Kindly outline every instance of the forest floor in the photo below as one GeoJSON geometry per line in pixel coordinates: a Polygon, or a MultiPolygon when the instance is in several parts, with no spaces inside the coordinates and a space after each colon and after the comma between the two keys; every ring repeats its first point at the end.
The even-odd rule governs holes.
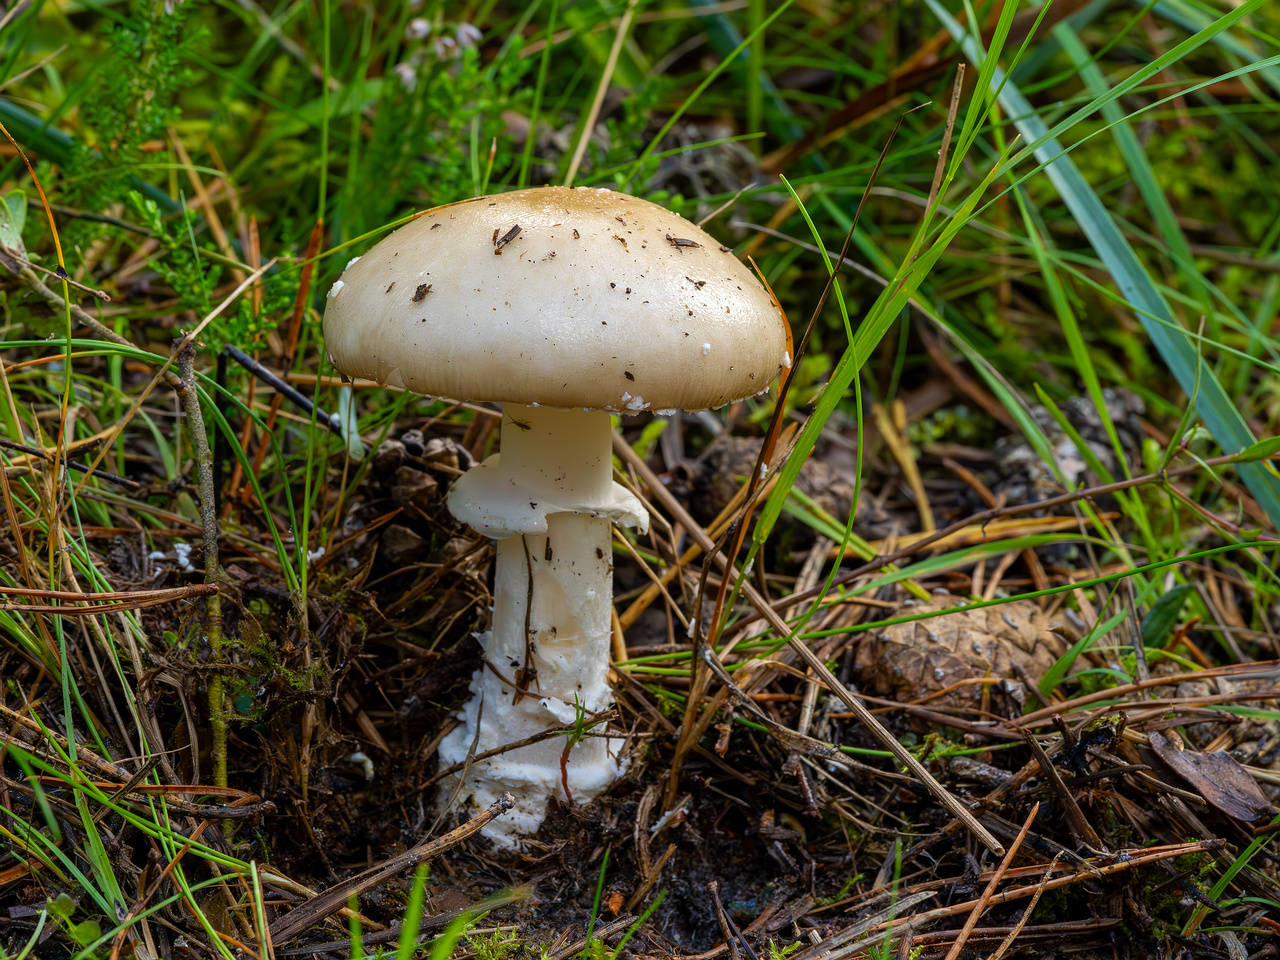
{"type": "Polygon", "coordinates": [[[1037,956],[1273,958],[1280,940],[1280,705],[1280,125],[1277,9],[1264,3],[851,4],[828,0],[319,3],[267,7],[238,2],[14,5],[0,28],[0,297],[0,958],[372,957],[808,959],[1037,956]],[[790,321],[795,363],[773,392],[714,411],[613,418],[615,478],[642,498],[650,531],[614,530],[613,711],[598,723],[622,744],[623,776],[592,803],[552,802],[539,832],[509,851],[476,834],[478,811],[451,806],[439,744],[457,726],[491,618],[494,545],[448,511],[452,483],[500,448],[501,406],[434,398],[338,375],[322,342],[326,295],[348,262],[417,210],[547,182],[614,187],[679,211],[756,268],[790,321]]]}

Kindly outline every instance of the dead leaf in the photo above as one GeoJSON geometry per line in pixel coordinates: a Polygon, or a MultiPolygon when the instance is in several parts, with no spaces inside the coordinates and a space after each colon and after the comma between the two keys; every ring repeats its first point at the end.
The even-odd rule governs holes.
{"type": "Polygon", "coordinates": [[[1152,749],[1160,759],[1195,788],[1208,803],[1235,819],[1249,822],[1274,816],[1278,812],[1276,807],[1267,800],[1254,780],[1238,762],[1225,752],[1205,753],[1181,749],[1162,734],[1153,732],[1148,735],[1152,749]]]}

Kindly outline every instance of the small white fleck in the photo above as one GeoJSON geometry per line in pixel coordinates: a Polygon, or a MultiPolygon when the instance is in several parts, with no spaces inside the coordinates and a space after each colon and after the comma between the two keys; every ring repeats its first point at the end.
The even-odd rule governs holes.
{"type": "Polygon", "coordinates": [[[331,299],[337,296],[345,285],[344,281],[340,279],[335,281],[328,291],[327,298],[331,299]]]}
{"type": "Polygon", "coordinates": [[[415,91],[417,82],[417,71],[413,64],[407,62],[403,62],[396,65],[392,70],[400,80],[407,92],[412,93],[415,91]]]}
{"type": "Polygon", "coordinates": [[[749,577],[753,571],[754,565],[754,556],[748,562],[742,572],[742,577],[749,577]]]}
{"type": "Polygon", "coordinates": [[[769,464],[761,462],[759,474],[761,481],[765,478],[768,472],[769,464]]]}
{"type": "Polygon", "coordinates": [[[180,569],[184,572],[195,572],[193,565],[191,563],[191,557],[193,548],[191,544],[179,542],[174,544],[175,559],[178,564],[180,569]]]}
{"type": "Polygon", "coordinates": [[[535,408],[540,406],[541,405],[537,402],[531,402],[527,405],[531,408],[535,408]]]}
{"type": "Polygon", "coordinates": [[[349,757],[349,762],[362,766],[366,780],[371,782],[375,776],[375,769],[373,760],[361,751],[357,751],[349,757]]]}
{"type": "Polygon", "coordinates": [[[307,556],[308,565],[313,563],[325,555],[327,549],[323,546],[319,546],[314,550],[308,551],[307,556]]]}
{"type": "Polygon", "coordinates": [[[709,355],[711,348],[711,343],[704,343],[702,346],[702,351],[704,356],[709,355]]]}
{"type": "Polygon", "coordinates": [[[784,368],[789,369],[791,368],[792,364],[791,356],[789,351],[784,351],[783,364],[784,368]]]}
{"type": "Polygon", "coordinates": [[[349,260],[344,269],[348,269],[357,262],[362,257],[357,256],[349,260]]]}
{"type": "Polygon", "coordinates": [[[676,415],[678,411],[675,409],[662,409],[655,411],[656,415],[663,417],[670,417],[676,415]]]}
{"type": "Polygon", "coordinates": [[[649,408],[649,403],[643,400],[641,396],[638,395],[626,402],[627,409],[633,412],[637,412],[649,408]]]}
{"type": "Polygon", "coordinates": [[[632,396],[629,392],[625,391],[620,398],[620,402],[624,403],[624,404],[631,400],[632,396]]]}

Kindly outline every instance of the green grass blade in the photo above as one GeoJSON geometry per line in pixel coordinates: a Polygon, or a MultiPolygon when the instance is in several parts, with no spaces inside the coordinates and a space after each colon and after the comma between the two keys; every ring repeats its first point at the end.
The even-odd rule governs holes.
{"type": "MultiPolygon", "coordinates": [[[[1191,32],[1199,32],[1211,24],[1209,17],[1182,0],[1160,0],[1155,5],[1156,12],[1191,32]]],[[[1213,42],[1225,51],[1247,62],[1259,59],[1257,52],[1228,32],[1224,31],[1214,36],[1213,42]]],[[[1276,92],[1280,94],[1280,69],[1269,67],[1258,71],[1276,92]]]]}
{"type": "MultiPolygon", "coordinates": [[[[1251,446],[1256,440],[1239,410],[1206,362],[1198,356],[1167,303],[1104,205],[1056,140],[1049,136],[1035,148],[1035,157],[1046,165],[1044,170],[1114,279],[1122,295],[1132,306],[1155,348],[1187,395],[1193,395],[1199,370],[1200,390],[1196,402],[1199,413],[1218,444],[1230,454],[1251,446]]],[[[1047,137],[1049,130],[1015,85],[1005,83],[1000,93],[1000,102],[1025,140],[1033,143],[1047,137]]],[[[1243,464],[1239,468],[1241,478],[1275,525],[1280,526],[1280,480],[1265,471],[1259,464],[1243,464]]],[[[977,46],[937,0],[925,0],[972,61],[982,64],[984,57],[977,46]]],[[[1195,39],[1206,41],[1239,17],[1226,17],[1205,29],[1195,39]]],[[[1004,73],[998,69],[992,72],[992,83],[1002,83],[1004,73]]]]}
{"type": "MultiPolygon", "coordinates": [[[[1102,112],[1119,147],[1135,183],[1142,195],[1163,239],[1178,262],[1185,265],[1181,273],[1189,280],[1203,313],[1213,322],[1214,312],[1210,293],[1202,275],[1193,266],[1193,255],[1170,202],[1158,182],[1144,150],[1117,102],[1111,101],[1103,105],[1102,112]]],[[[1091,94],[1098,97],[1107,93],[1109,86],[1102,72],[1090,56],[1077,34],[1065,23],[1055,27],[1054,35],[1078,69],[1091,94]]]]}

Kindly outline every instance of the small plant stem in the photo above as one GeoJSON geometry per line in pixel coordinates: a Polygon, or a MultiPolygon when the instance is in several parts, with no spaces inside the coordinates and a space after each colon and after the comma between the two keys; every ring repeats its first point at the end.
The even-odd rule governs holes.
{"type": "MultiPolygon", "coordinates": [[[[182,382],[181,395],[194,455],[203,535],[204,583],[217,584],[219,526],[216,509],[211,455],[200,406],[194,373],[195,350],[189,345],[182,350],[177,362],[178,374],[182,382]]],[[[213,744],[214,785],[224,789],[227,785],[227,725],[223,679],[220,668],[223,658],[223,644],[220,595],[215,592],[206,601],[208,637],[215,668],[208,681],[208,696],[213,744]]],[[[228,822],[223,829],[231,828],[228,822]]]]}

